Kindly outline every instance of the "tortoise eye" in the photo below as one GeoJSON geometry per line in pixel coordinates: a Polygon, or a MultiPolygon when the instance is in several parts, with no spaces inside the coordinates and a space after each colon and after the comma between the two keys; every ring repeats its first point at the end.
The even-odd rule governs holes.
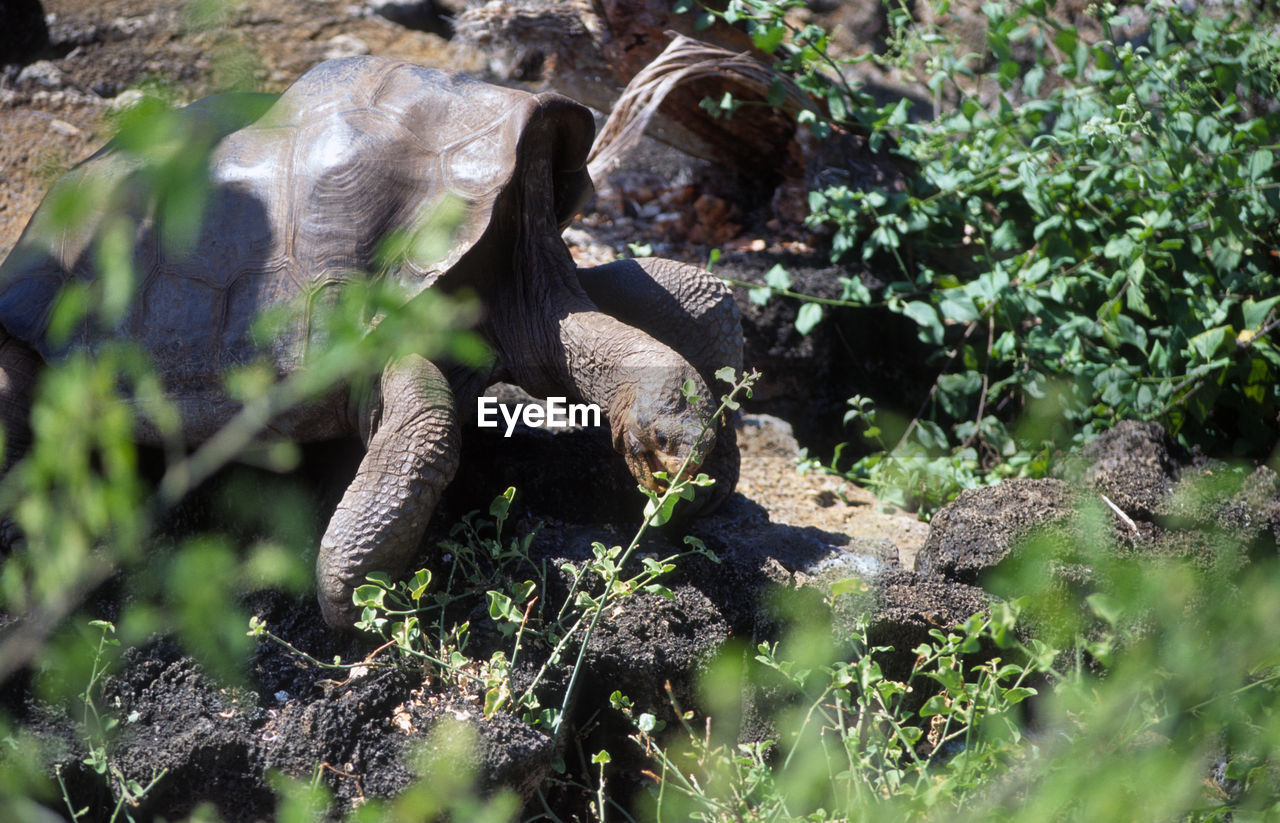
{"type": "Polygon", "coordinates": [[[659,431],[655,433],[654,441],[658,449],[662,451],[666,451],[668,447],[669,443],[668,439],[665,433],[659,431]]]}

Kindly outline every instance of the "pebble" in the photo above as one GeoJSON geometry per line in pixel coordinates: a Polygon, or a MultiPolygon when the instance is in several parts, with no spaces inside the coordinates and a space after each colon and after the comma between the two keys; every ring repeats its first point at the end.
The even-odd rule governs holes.
{"type": "Polygon", "coordinates": [[[24,67],[17,77],[17,83],[32,82],[51,89],[60,89],[66,85],[66,79],[64,74],[53,62],[46,60],[38,60],[24,67]]]}
{"type": "Polygon", "coordinates": [[[347,34],[339,34],[328,41],[327,47],[324,55],[326,59],[332,59],[371,54],[371,48],[360,38],[347,34]]]}
{"type": "Polygon", "coordinates": [[[110,106],[113,111],[122,111],[136,105],[144,99],[144,93],[137,89],[130,89],[120,93],[110,100],[110,106]]]}
{"type": "Polygon", "coordinates": [[[49,128],[55,132],[62,135],[72,137],[78,136],[82,134],[82,130],[70,123],[59,119],[54,119],[49,123],[49,128]]]}

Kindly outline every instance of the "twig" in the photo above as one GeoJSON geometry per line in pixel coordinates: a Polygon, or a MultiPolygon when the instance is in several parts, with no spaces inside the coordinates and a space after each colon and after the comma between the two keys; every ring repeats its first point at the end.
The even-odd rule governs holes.
{"type": "Polygon", "coordinates": [[[341,770],[337,768],[326,761],[319,764],[320,770],[327,770],[345,779],[350,779],[354,781],[359,802],[362,803],[366,801],[360,776],[354,773],[341,770]]]}
{"type": "Polygon", "coordinates": [[[1139,528],[1134,520],[1129,516],[1105,495],[1100,493],[1101,499],[1117,516],[1120,520],[1132,530],[1135,535],[1141,534],[1139,528]]]}

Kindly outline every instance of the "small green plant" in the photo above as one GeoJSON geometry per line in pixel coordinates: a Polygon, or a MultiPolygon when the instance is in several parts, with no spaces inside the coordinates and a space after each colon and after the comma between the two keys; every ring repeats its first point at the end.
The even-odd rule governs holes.
{"type": "MultiPolygon", "coordinates": [[[[450,560],[449,573],[441,585],[435,585],[431,571],[422,568],[405,581],[394,581],[375,573],[353,593],[353,601],[363,609],[357,628],[379,635],[405,655],[423,662],[435,675],[464,690],[481,689],[486,717],[503,710],[515,712],[530,724],[558,733],[574,696],[584,652],[602,614],[619,601],[643,593],[673,596],[659,579],[673,571],[682,553],[659,559],[642,555],[637,570],[630,564],[647,530],[668,523],[679,500],[692,500],[697,489],[713,482],[705,475],[685,476],[689,457],[674,478],[658,473],[666,488],[659,493],[639,486],[647,498],[643,521],[626,547],[592,543],[590,560],[564,564],[559,570],[568,582],[568,591],[557,608],[548,602],[548,569],[530,553],[537,530],[504,541],[504,530],[516,489],[510,488],[491,503],[486,521],[474,511],[457,524],[440,548],[450,560]],[[460,608],[484,599],[488,617],[501,642],[482,660],[467,655],[472,629],[469,619],[456,618],[460,608]],[[539,692],[549,671],[569,663],[569,682],[558,706],[544,706],[539,692]],[[526,686],[515,688],[512,675],[517,666],[533,654],[539,660],[526,686]]],[[[738,407],[738,395],[749,391],[759,374],[739,375],[728,367],[716,375],[731,386],[712,419],[738,407]]],[[[700,540],[686,536],[685,542],[693,552],[709,554],[700,540]]]]}
{"type": "MultiPolygon", "coordinates": [[[[165,770],[155,774],[146,785],[124,775],[108,754],[109,737],[119,723],[119,719],[101,708],[103,681],[108,672],[109,650],[120,645],[114,624],[108,621],[92,620],[88,625],[98,632],[87,683],[79,696],[81,703],[80,727],[88,753],[83,762],[104,779],[117,799],[108,820],[112,823],[122,818],[133,823],[132,812],[165,775],[165,770]]],[[[96,811],[87,807],[75,808],[60,770],[55,770],[55,777],[61,789],[63,801],[74,822],[89,816],[98,820],[96,811]]]]}
{"type": "MultiPolygon", "coordinates": [[[[1037,692],[1028,682],[1050,672],[1057,653],[1036,641],[1024,645],[1014,631],[1020,608],[1008,602],[952,631],[932,630],[932,641],[914,650],[917,659],[905,682],[886,678],[877,657],[891,649],[868,646],[866,618],[857,620],[849,657],[815,658],[801,647],[823,635],[816,624],[803,627],[804,637],[759,644],[749,666],[754,682],[793,696],[791,706],[775,716],[776,739],[738,741],[731,710],[706,718],[706,729],[694,728],[694,712],[676,707],[680,727],[673,739],[653,713],[636,713],[629,700],[615,692],[611,703],[636,724],[633,739],[653,761],[652,819],[753,820],[816,820],[861,819],[858,810],[877,808],[882,815],[897,805],[963,801],[969,793],[982,790],[984,780],[1022,738],[1020,704],[1037,692]],[[994,649],[1006,657],[974,655],[994,649]]],[[[732,682],[742,674],[743,649],[733,650],[707,676],[732,682]]],[[[704,690],[722,692],[726,684],[711,684],[704,690]]]]}

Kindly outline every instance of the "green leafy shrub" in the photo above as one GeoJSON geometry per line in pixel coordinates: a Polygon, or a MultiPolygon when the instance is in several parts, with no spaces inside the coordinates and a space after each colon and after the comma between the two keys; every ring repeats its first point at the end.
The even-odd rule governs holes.
{"type": "MultiPolygon", "coordinates": [[[[889,487],[919,478],[909,463],[923,464],[939,484],[916,501],[931,509],[999,464],[1004,474],[1043,472],[1045,449],[1078,442],[1121,419],[1157,420],[1186,444],[1243,456],[1265,456],[1275,442],[1280,351],[1272,336],[1280,321],[1275,281],[1280,270],[1280,175],[1276,161],[1280,128],[1280,38],[1274,28],[1227,8],[1208,11],[1167,3],[1147,3],[1145,35],[1122,43],[1113,30],[1130,22],[1105,3],[1092,7],[1104,34],[1097,43],[1053,13],[1054,2],[984,3],[987,50],[973,55],[946,29],[915,22],[904,4],[889,3],[890,50],[838,61],[822,28],[795,25],[786,14],[801,3],[734,0],[721,11],[701,11],[747,25],[757,43],[827,107],[822,134],[848,129],[870,133],[872,142],[911,160],[916,170],[905,192],[886,192],[842,185],[811,192],[811,222],[833,229],[832,257],[874,259],[893,280],[879,295],[846,293],[849,306],[881,301],[917,323],[920,339],[934,347],[938,377],[921,413],[878,446],[889,452],[854,465],[850,475],[889,487]],[[877,109],[858,89],[849,68],[866,60],[910,74],[939,101],[955,101],[922,123],[909,120],[907,100],[877,109]]],[[[942,19],[950,4],[935,1],[933,20],[942,19]]],[[[806,326],[820,313],[811,303],[806,326]]]]}

